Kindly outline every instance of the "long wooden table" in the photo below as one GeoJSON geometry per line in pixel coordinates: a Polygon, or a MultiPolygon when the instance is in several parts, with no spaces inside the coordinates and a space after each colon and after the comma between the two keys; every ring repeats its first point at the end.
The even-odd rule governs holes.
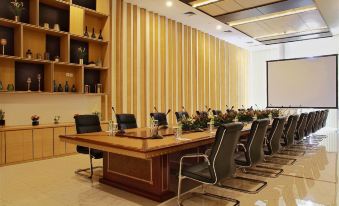
{"type": "MultiPolygon", "coordinates": [[[[190,152],[204,152],[203,149],[214,142],[214,133],[206,132],[183,133],[182,140],[176,140],[173,134],[173,129],[170,128],[158,131],[165,137],[162,139],[152,139],[150,130],[149,128],[127,129],[125,134],[117,136],[109,136],[108,132],[89,133],[85,134],[65,135],[60,136],[61,141],[104,151],[103,166],[103,176],[100,180],[100,182],[161,202],[173,197],[175,193],[169,190],[169,184],[170,170],[172,166],[169,162],[172,155],[179,157],[184,154],[190,152]]],[[[249,133],[250,125],[246,125],[242,131],[242,135],[246,135],[249,133]]]]}

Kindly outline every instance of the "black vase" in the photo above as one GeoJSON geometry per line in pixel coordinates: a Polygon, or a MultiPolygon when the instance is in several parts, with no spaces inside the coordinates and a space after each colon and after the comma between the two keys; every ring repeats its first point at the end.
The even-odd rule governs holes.
{"type": "Polygon", "coordinates": [[[65,92],[69,92],[69,88],[68,81],[66,81],[65,88],[65,92]]]}
{"type": "Polygon", "coordinates": [[[60,83],[58,87],[58,92],[63,92],[63,88],[60,83]]]}
{"type": "Polygon", "coordinates": [[[89,35],[88,30],[86,25],[86,28],[84,34],[85,37],[89,37],[89,35]]]}
{"type": "Polygon", "coordinates": [[[74,83],[71,90],[74,94],[76,91],[76,89],[74,83]]]}
{"type": "Polygon", "coordinates": [[[32,126],[38,126],[39,124],[39,120],[33,120],[32,122],[32,126]]]}
{"type": "Polygon", "coordinates": [[[5,120],[0,120],[0,126],[5,126],[5,120]]]}
{"type": "Polygon", "coordinates": [[[56,92],[58,91],[58,87],[55,80],[54,81],[53,85],[54,83],[53,87],[53,91],[56,92]]]}
{"type": "Polygon", "coordinates": [[[93,27],[92,32],[91,38],[96,38],[95,31],[93,27]]]}
{"type": "Polygon", "coordinates": [[[100,40],[103,40],[102,32],[101,28],[100,31],[98,39],[100,40]]]}

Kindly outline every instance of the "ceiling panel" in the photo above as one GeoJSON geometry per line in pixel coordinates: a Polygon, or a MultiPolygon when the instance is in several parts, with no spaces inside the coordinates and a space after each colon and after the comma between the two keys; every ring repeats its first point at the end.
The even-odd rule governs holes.
{"type": "Polygon", "coordinates": [[[282,0],[233,0],[235,1],[242,6],[243,9],[248,8],[256,7],[268,4],[275,3],[280,1],[282,0]]]}
{"type": "Polygon", "coordinates": [[[229,13],[235,11],[241,10],[244,8],[240,6],[242,5],[239,5],[236,1],[232,0],[225,0],[221,1],[214,4],[218,6],[222,9],[223,9],[224,13],[229,13]]]}
{"type": "Polygon", "coordinates": [[[299,16],[305,23],[310,29],[316,29],[324,27],[328,27],[327,26],[320,13],[318,10],[316,10],[312,11],[306,12],[299,14],[299,16]]]}
{"type": "Polygon", "coordinates": [[[225,13],[225,11],[215,4],[210,4],[205,6],[199,7],[199,11],[200,10],[212,16],[215,16],[220,15],[225,13]]]}
{"type": "Polygon", "coordinates": [[[235,26],[235,28],[253,37],[254,36],[263,36],[269,34],[267,33],[271,33],[270,28],[269,27],[268,29],[266,25],[260,25],[260,23],[249,23],[251,24],[241,25],[235,26]]]}

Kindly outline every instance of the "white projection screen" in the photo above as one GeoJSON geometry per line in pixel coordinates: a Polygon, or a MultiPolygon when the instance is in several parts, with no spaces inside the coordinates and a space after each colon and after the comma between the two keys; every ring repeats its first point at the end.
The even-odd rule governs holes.
{"type": "Polygon", "coordinates": [[[337,66],[338,60],[338,54],[333,55],[321,56],[316,57],[267,61],[267,108],[280,108],[284,107],[299,108],[338,108],[338,80],[337,82],[338,70],[337,66]]]}

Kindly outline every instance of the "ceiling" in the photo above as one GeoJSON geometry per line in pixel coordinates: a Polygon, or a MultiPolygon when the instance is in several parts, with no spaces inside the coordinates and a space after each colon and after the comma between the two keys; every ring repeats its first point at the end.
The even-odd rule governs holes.
{"type": "Polygon", "coordinates": [[[330,0],[325,2],[322,0],[238,0],[180,0],[184,3],[195,8],[204,13],[233,28],[263,44],[269,45],[310,39],[330,37],[334,35],[331,30],[336,30],[332,25],[338,26],[338,4],[339,0],[330,0]],[[328,3],[332,1],[335,7],[330,10],[328,3]],[[331,23],[329,27],[328,21],[331,23]],[[205,3],[207,5],[201,5],[205,3]]]}

